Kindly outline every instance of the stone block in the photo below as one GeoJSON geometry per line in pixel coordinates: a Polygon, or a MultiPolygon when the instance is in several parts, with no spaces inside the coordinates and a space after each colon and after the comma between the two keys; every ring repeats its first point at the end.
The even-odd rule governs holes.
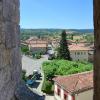
{"type": "Polygon", "coordinates": [[[10,53],[11,51],[9,49],[5,49],[5,47],[2,43],[0,46],[0,69],[1,69],[7,66],[8,64],[9,66],[11,56],[10,53]]]}
{"type": "Polygon", "coordinates": [[[11,55],[11,59],[10,64],[12,68],[12,77],[11,77],[13,82],[14,80],[16,83],[20,83],[19,82],[21,79],[21,75],[22,67],[21,69],[22,64],[21,63],[21,59],[20,48],[18,47],[14,48],[13,49],[11,55]],[[16,59],[17,59],[17,60],[16,61],[16,59]]]}
{"type": "MultiPolygon", "coordinates": [[[[10,80],[11,82],[11,70],[10,72],[11,69],[9,65],[4,68],[0,69],[0,92],[4,86],[5,88],[6,86],[6,85],[10,80]]],[[[0,96],[1,96],[1,95],[0,94],[0,96]]],[[[0,98],[0,100],[1,100],[1,99],[0,98]]]]}
{"type": "Polygon", "coordinates": [[[15,1],[17,0],[4,0],[3,7],[3,20],[6,20],[14,23],[19,24],[20,15],[19,14],[19,7],[15,4],[18,4],[13,2],[16,1],[16,2],[20,0],[15,1]]]}
{"type": "Polygon", "coordinates": [[[12,48],[16,47],[16,35],[15,31],[16,27],[14,23],[6,22],[4,23],[3,24],[3,31],[5,38],[5,47],[8,48],[12,48]]]}
{"type": "Polygon", "coordinates": [[[0,0],[0,100],[15,100],[15,93],[14,95],[17,86],[21,79],[21,57],[20,50],[18,45],[20,44],[20,35],[19,37],[20,33],[19,20],[20,19],[19,16],[19,0],[0,0]]]}
{"type": "Polygon", "coordinates": [[[16,41],[16,45],[19,46],[20,46],[20,26],[18,25],[17,24],[15,29],[16,41]]]}
{"type": "Polygon", "coordinates": [[[4,86],[0,92],[2,92],[2,95],[0,95],[0,100],[10,100],[14,99],[14,97],[15,89],[16,85],[14,81],[10,81],[6,84],[5,88],[4,86]]]}
{"type": "Polygon", "coordinates": [[[2,6],[2,2],[0,2],[0,16],[1,14],[0,19],[0,23],[2,20],[2,13],[3,7],[2,6]]]}

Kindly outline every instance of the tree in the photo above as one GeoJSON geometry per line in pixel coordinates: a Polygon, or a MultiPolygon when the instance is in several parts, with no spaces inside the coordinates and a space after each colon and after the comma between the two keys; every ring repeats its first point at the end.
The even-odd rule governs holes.
{"type": "Polygon", "coordinates": [[[23,46],[22,44],[21,49],[22,53],[27,54],[25,55],[29,55],[29,50],[28,46],[23,46]]]}
{"type": "Polygon", "coordinates": [[[71,34],[70,39],[73,40],[73,36],[75,35],[71,34]]]}
{"type": "Polygon", "coordinates": [[[67,60],[71,60],[70,54],[68,46],[67,40],[66,36],[67,38],[66,31],[64,30],[61,35],[60,47],[58,49],[58,58],[67,60]]]}

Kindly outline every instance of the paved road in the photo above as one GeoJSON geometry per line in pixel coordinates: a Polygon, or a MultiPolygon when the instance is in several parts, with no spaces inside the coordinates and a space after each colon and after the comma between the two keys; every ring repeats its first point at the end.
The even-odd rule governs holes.
{"type": "Polygon", "coordinates": [[[41,67],[43,62],[48,60],[48,59],[47,55],[43,56],[43,58],[39,59],[33,59],[24,55],[22,57],[22,69],[25,69],[27,73],[25,74],[28,75],[33,74],[33,70],[37,70],[41,72],[41,67]]]}
{"type": "Polygon", "coordinates": [[[45,100],[55,100],[54,97],[55,96],[46,95],[46,96],[45,100]]]}
{"type": "MultiPolygon", "coordinates": [[[[24,55],[22,57],[22,69],[25,69],[27,73],[26,72],[27,77],[28,75],[33,74],[33,70],[37,70],[41,72],[41,68],[42,64],[44,61],[48,61],[48,56],[46,55],[42,56],[44,57],[40,59],[33,59],[24,55]]],[[[44,78],[42,77],[42,80],[36,81],[36,85],[38,85],[33,88],[30,90],[36,91],[38,94],[43,95],[42,91],[41,90],[42,85],[43,81],[44,78]]],[[[52,96],[46,95],[46,96],[45,100],[54,100],[54,96],[52,96]]],[[[42,75],[43,76],[43,72],[42,75]]]]}

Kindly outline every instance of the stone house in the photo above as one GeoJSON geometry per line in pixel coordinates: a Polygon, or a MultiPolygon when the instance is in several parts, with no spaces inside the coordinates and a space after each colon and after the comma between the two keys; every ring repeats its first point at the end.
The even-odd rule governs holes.
{"type": "Polygon", "coordinates": [[[83,43],[77,44],[73,43],[75,44],[69,45],[69,47],[70,55],[73,61],[90,61],[90,59],[93,59],[93,55],[94,49],[89,46],[87,46],[83,43]],[[90,56],[90,54],[91,54],[91,55],[90,56]]]}
{"type": "Polygon", "coordinates": [[[35,39],[31,38],[27,40],[26,41],[26,42],[28,45],[30,51],[34,53],[41,52],[42,53],[46,53],[47,51],[48,41],[47,40],[35,39]]]}
{"type": "Polygon", "coordinates": [[[83,73],[75,74],[68,76],[60,76],[56,77],[52,80],[54,80],[54,96],[55,100],[93,100],[93,72],[85,72],[83,73]]]}

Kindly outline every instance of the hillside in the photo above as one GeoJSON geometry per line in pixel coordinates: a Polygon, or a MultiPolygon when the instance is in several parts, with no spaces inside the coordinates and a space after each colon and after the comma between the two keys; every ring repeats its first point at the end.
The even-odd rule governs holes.
{"type": "MultiPolygon", "coordinates": [[[[56,34],[56,36],[60,34],[61,34],[62,30],[65,30],[63,29],[21,29],[21,39],[26,39],[30,37],[31,36],[55,36],[56,34]]],[[[85,34],[86,33],[91,34],[89,33],[93,33],[93,29],[66,29],[67,32],[73,34],[79,34],[79,35],[84,33],[85,34]]]]}

